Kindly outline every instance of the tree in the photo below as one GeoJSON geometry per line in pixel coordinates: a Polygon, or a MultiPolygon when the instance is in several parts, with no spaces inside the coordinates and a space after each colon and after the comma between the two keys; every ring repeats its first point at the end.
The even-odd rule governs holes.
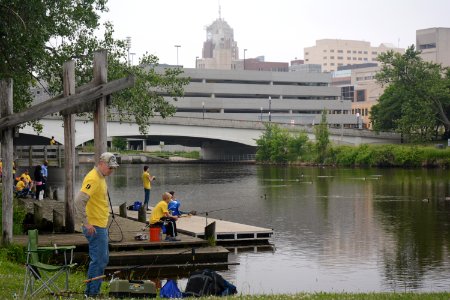
{"type": "Polygon", "coordinates": [[[449,115],[450,111],[450,69],[437,64],[423,61],[420,56],[420,52],[415,50],[414,46],[410,46],[403,55],[392,51],[379,55],[378,59],[382,64],[380,72],[375,77],[380,84],[388,86],[376,105],[372,108],[371,117],[375,130],[393,130],[401,133],[411,141],[419,142],[431,140],[439,128],[443,128],[447,137],[450,129],[449,115]]]}
{"type": "Polygon", "coordinates": [[[327,119],[327,114],[326,110],[323,110],[322,112],[320,124],[315,126],[314,129],[315,136],[316,140],[315,147],[316,145],[317,157],[317,161],[318,163],[322,163],[324,162],[327,155],[328,150],[330,142],[329,137],[329,133],[327,119]]]}
{"type": "Polygon", "coordinates": [[[121,137],[113,137],[112,140],[112,144],[113,148],[118,150],[121,151],[126,150],[127,146],[127,142],[125,138],[121,137]]]}
{"type": "Polygon", "coordinates": [[[106,23],[103,39],[96,38],[95,32],[99,27],[99,14],[107,11],[106,0],[3,0],[0,4],[0,78],[12,78],[14,82],[14,111],[17,112],[29,107],[33,99],[30,90],[31,86],[48,84],[48,90],[51,95],[60,94],[62,87],[62,64],[69,59],[75,60],[77,85],[89,82],[92,78],[92,67],[93,53],[100,49],[108,49],[108,80],[114,80],[129,74],[136,74],[136,86],[113,96],[110,111],[118,114],[120,120],[133,118],[139,126],[141,133],[145,133],[151,117],[157,114],[166,117],[175,114],[175,107],[164,99],[164,95],[176,98],[183,95],[183,86],[189,81],[178,77],[182,72],[180,68],[166,69],[162,75],[154,70],[159,61],[156,56],[146,54],[139,60],[140,66],[129,66],[126,58],[127,50],[125,41],[113,39],[112,35],[114,31],[112,24],[106,23]],[[142,65],[148,66],[145,70],[142,65]]]}
{"type": "Polygon", "coordinates": [[[288,147],[290,139],[289,132],[285,129],[280,128],[277,124],[265,124],[266,129],[262,136],[256,141],[258,148],[256,154],[256,159],[259,161],[271,162],[282,163],[286,163],[288,160],[288,147]]]}

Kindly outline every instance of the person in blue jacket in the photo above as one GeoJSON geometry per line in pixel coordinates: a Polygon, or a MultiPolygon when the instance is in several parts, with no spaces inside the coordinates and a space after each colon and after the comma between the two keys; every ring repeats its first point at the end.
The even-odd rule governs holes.
{"type": "Polygon", "coordinates": [[[180,217],[183,214],[189,214],[186,212],[184,212],[180,210],[181,203],[179,199],[176,199],[174,195],[175,193],[174,191],[170,191],[169,194],[171,194],[172,198],[168,205],[168,209],[171,214],[171,215],[180,217]]]}

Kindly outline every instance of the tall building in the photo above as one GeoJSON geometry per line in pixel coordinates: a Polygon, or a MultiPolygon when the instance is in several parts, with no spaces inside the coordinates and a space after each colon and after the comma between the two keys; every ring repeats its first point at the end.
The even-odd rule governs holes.
{"type": "Polygon", "coordinates": [[[372,47],[369,42],[352,40],[326,39],[317,40],[315,46],[304,48],[304,56],[305,64],[321,64],[323,72],[330,72],[338,70],[338,67],[343,66],[377,62],[377,56],[382,53],[392,50],[399,52],[404,53],[404,49],[400,48],[396,48],[391,44],[383,43],[376,47],[372,47]]]}
{"type": "Polygon", "coordinates": [[[219,16],[211,25],[206,27],[206,40],[203,45],[202,54],[202,58],[196,60],[196,68],[207,69],[236,69],[236,61],[240,64],[239,59],[239,51],[236,40],[234,42],[234,34],[233,30],[224,19],[219,16]]]}
{"type": "Polygon", "coordinates": [[[203,44],[202,53],[202,57],[196,59],[196,64],[195,68],[200,69],[243,70],[265,71],[280,72],[289,72],[289,62],[277,62],[265,61],[264,55],[253,58],[245,57],[246,49],[244,51],[243,59],[239,59],[239,50],[237,43],[234,39],[234,31],[224,19],[220,15],[220,8],[219,11],[219,18],[215,20],[212,24],[206,27],[206,40],[203,44]]]}
{"type": "Polygon", "coordinates": [[[433,62],[441,64],[446,67],[450,67],[450,28],[437,27],[439,28],[435,28],[421,29],[416,31],[416,48],[421,51],[421,57],[426,61],[433,62]]]}

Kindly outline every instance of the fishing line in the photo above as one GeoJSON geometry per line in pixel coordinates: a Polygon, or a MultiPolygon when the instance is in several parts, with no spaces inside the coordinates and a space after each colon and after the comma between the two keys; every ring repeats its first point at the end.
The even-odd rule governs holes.
{"type": "MultiPolygon", "coordinates": [[[[123,233],[121,227],[118,223],[116,219],[115,220],[115,215],[113,209],[111,199],[108,190],[107,195],[108,193],[108,198],[111,211],[111,215],[112,217],[111,222],[108,227],[108,233],[109,241],[112,242],[122,242],[123,238],[124,238],[123,233]],[[117,228],[118,228],[120,238],[118,239],[117,240],[112,238],[112,232],[111,227],[113,224],[114,223],[115,223],[117,228]]],[[[115,233],[118,230],[114,230],[115,233]]]]}

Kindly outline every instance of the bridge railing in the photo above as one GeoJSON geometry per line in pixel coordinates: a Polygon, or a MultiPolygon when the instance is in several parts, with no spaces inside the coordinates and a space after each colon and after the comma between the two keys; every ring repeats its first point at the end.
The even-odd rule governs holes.
{"type": "Polygon", "coordinates": [[[237,161],[235,162],[248,161],[255,161],[256,159],[256,154],[220,154],[217,160],[220,161],[225,161],[230,162],[237,161]]]}

